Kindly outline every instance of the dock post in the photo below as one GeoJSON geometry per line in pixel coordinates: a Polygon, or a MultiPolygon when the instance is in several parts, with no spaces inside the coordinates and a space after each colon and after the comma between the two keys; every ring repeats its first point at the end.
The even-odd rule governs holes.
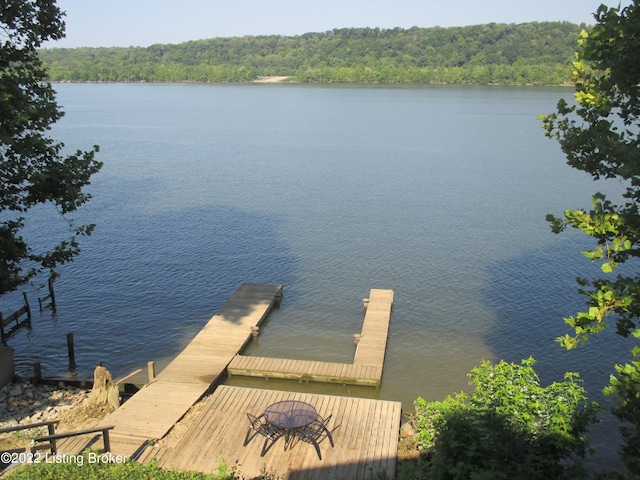
{"type": "Polygon", "coordinates": [[[259,327],[257,326],[252,326],[251,329],[251,336],[255,338],[258,336],[259,332],[259,327]]]}
{"type": "Polygon", "coordinates": [[[32,316],[30,306],[29,304],[27,292],[25,291],[23,294],[24,304],[29,322],[31,321],[32,316]]]}
{"type": "Polygon", "coordinates": [[[148,365],[148,382],[150,383],[154,380],[156,375],[155,372],[155,364],[153,361],[149,361],[147,367],[148,365]]]}
{"type": "Polygon", "coordinates": [[[75,359],[74,344],[74,337],[73,333],[68,333],[67,336],[67,344],[69,360],[69,368],[73,371],[76,367],[75,359]]]}
{"type": "Polygon", "coordinates": [[[33,364],[34,372],[34,383],[36,384],[40,383],[42,379],[41,366],[40,362],[36,362],[33,364]]]}
{"type": "Polygon", "coordinates": [[[56,306],[55,294],[54,289],[54,285],[55,277],[51,276],[48,281],[48,286],[49,294],[43,297],[38,297],[39,307],[40,311],[42,311],[44,307],[43,302],[50,299],[50,306],[52,310],[55,310],[56,306]]]}
{"type": "Polygon", "coordinates": [[[54,310],[56,307],[56,302],[54,289],[54,285],[55,277],[53,276],[52,275],[49,279],[48,283],[48,287],[51,300],[51,305],[54,310]]]}
{"type": "Polygon", "coordinates": [[[364,298],[363,301],[363,310],[366,315],[366,313],[369,302],[370,299],[368,298],[364,298]]]}

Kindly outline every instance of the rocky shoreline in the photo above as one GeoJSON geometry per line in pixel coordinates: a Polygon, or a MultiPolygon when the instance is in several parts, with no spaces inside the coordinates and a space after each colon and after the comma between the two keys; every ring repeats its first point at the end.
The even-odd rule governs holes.
{"type": "MultiPolygon", "coordinates": [[[[6,385],[0,389],[0,429],[48,421],[59,420],[54,431],[59,432],[71,431],[93,427],[112,410],[106,407],[97,406],[89,401],[90,390],[69,386],[61,382],[55,386],[43,384],[35,384],[27,381],[13,383],[6,385]]],[[[0,450],[6,450],[27,447],[31,438],[48,433],[46,427],[37,428],[0,434],[0,450]]]]}
{"type": "Polygon", "coordinates": [[[35,385],[28,382],[6,384],[0,391],[0,428],[4,428],[58,419],[75,407],[81,406],[89,396],[88,390],[69,387],[61,383],[55,386],[43,385],[35,385]]]}

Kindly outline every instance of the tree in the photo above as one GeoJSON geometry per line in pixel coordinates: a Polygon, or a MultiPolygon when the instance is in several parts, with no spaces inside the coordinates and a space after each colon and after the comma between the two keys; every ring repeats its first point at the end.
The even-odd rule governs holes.
{"type": "Polygon", "coordinates": [[[570,165],[589,174],[595,179],[615,179],[625,187],[625,193],[614,203],[601,193],[594,194],[591,209],[566,210],[562,218],[547,216],[556,234],[570,225],[595,239],[594,249],[583,252],[587,258],[600,263],[602,275],[595,279],[578,279],[580,291],[587,299],[587,309],[564,320],[575,330],[572,336],[568,334],[557,340],[569,350],[586,342],[590,335],[601,332],[611,319],[615,321],[618,334],[633,341],[630,364],[616,366],[605,393],[611,395],[616,403],[613,411],[623,423],[621,429],[625,443],[622,452],[623,461],[632,473],[640,475],[640,346],[640,274],[637,261],[640,256],[640,52],[640,8],[636,0],[624,8],[611,8],[601,5],[594,15],[597,22],[590,33],[581,32],[574,64],[575,104],[570,106],[562,99],[558,104],[556,113],[542,117],[546,135],[557,140],[570,165]]]}
{"type": "Polygon", "coordinates": [[[54,239],[52,248],[34,249],[22,236],[27,214],[34,207],[44,204],[52,204],[64,218],[91,198],[82,189],[90,183],[90,179],[103,165],[93,158],[99,147],[66,156],[62,155],[64,144],[47,137],[47,132],[63,115],[56,102],[53,87],[45,81],[46,73],[36,51],[46,40],[57,40],[64,36],[63,14],[53,0],[0,0],[0,295],[13,290],[32,279],[37,273],[48,270],[53,274],[56,266],[71,261],[79,252],[78,237],[92,233],[93,225],[74,226],[72,220],[68,219],[70,227],[69,238],[59,241],[54,239]]]}

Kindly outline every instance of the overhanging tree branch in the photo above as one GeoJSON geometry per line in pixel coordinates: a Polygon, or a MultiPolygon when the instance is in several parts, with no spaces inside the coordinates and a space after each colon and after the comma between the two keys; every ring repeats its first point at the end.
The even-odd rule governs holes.
{"type": "Polygon", "coordinates": [[[92,176],[100,170],[102,163],[94,159],[99,147],[86,151],[79,150],[70,155],[63,155],[64,144],[46,136],[51,126],[64,115],[56,103],[54,89],[46,80],[46,72],[36,51],[46,40],[57,40],[64,36],[63,15],[54,0],[0,0],[0,93],[0,295],[13,290],[32,279],[39,271],[48,270],[53,274],[57,266],[71,261],[80,251],[78,237],[89,235],[93,229],[93,225],[74,226],[72,220],[66,217],[71,229],[69,237],[61,240],[51,239],[51,245],[35,251],[21,235],[33,206],[51,204],[64,216],[74,212],[92,197],[85,190],[92,176]]]}

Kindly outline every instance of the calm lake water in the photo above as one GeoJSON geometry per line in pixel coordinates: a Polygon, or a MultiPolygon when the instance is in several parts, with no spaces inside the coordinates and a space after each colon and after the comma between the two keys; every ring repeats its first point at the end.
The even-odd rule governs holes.
{"type": "MultiPolygon", "coordinates": [[[[119,378],[153,360],[166,365],[243,282],[282,283],[285,295],[281,307],[272,314],[249,354],[350,363],[354,354],[353,335],[361,330],[363,301],[372,287],[394,289],[395,298],[382,387],[378,390],[309,385],[308,390],[398,400],[409,410],[418,395],[433,401],[469,387],[466,374],[483,359],[514,361],[533,356],[544,383],[561,380],[564,371],[579,370],[595,400],[615,363],[625,359],[626,345],[609,334],[594,340],[585,348],[567,354],[553,340],[567,331],[561,319],[583,306],[574,278],[595,271],[579,251],[590,244],[573,232],[553,236],[544,215],[587,205],[596,189],[614,190],[620,186],[595,185],[588,176],[568,168],[556,142],[545,138],[537,114],[552,112],[559,97],[572,98],[571,89],[487,87],[365,88],[270,85],[198,85],[65,84],[55,86],[66,116],[52,132],[71,149],[100,145],[104,167],[90,189],[95,198],[75,218],[98,224],[93,236],[83,240],[81,256],[63,272],[56,285],[58,311],[36,312],[32,331],[22,331],[12,338],[18,372],[30,376],[32,362],[41,361],[45,377],[69,376],[65,334],[75,333],[77,376],[90,377],[96,362],[101,361],[119,378]]],[[[36,243],[53,235],[65,236],[66,223],[42,208],[27,234],[36,243]]],[[[594,431],[604,463],[614,456],[611,442],[617,427],[608,421],[594,431]]],[[[3,299],[3,312],[20,303],[18,296],[3,299]]],[[[271,381],[268,387],[297,388],[301,385],[271,381]]],[[[258,380],[232,380],[238,384],[262,385],[258,380]]]]}

